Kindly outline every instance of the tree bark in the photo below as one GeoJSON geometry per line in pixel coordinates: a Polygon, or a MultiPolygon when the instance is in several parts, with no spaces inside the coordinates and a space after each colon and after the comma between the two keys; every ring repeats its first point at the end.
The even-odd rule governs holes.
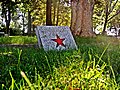
{"type": "Polygon", "coordinates": [[[87,37],[91,37],[96,35],[93,33],[92,20],[93,9],[94,1],[92,0],[72,0],[71,5],[72,3],[71,7],[72,5],[71,20],[71,29],[74,35],[82,36],[87,37]]]}
{"type": "Polygon", "coordinates": [[[105,10],[105,18],[103,30],[102,34],[107,34],[105,32],[108,20],[109,10],[108,12],[109,4],[108,6],[109,3],[105,0],[106,5],[105,10]]]}
{"type": "MultiPolygon", "coordinates": [[[[109,16],[113,11],[115,7],[118,2],[118,0],[116,0],[116,1],[112,6],[112,0],[108,1],[110,0],[104,0],[105,2],[106,7],[105,8],[105,18],[104,25],[103,29],[102,34],[106,34],[106,30],[105,32],[107,25],[107,24],[109,21],[110,20],[114,17],[120,13],[120,11],[116,12],[116,14],[109,18],[109,16]]],[[[116,11],[117,11],[117,10],[116,9],[116,11]]]]}
{"type": "Polygon", "coordinates": [[[55,23],[56,19],[56,10],[57,6],[56,8],[57,3],[56,0],[53,0],[53,6],[54,10],[53,19],[53,25],[56,25],[56,21],[55,23]]]}
{"type": "Polygon", "coordinates": [[[10,27],[11,15],[10,7],[8,7],[8,14],[7,27],[7,32],[9,36],[10,34],[10,27]]]}
{"type": "Polygon", "coordinates": [[[6,28],[6,32],[5,33],[9,35],[10,35],[10,28],[9,30],[10,26],[11,16],[10,5],[10,1],[8,0],[4,2],[3,3],[2,9],[4,9],[3,12],[4,10],[3,15],[5,15],[6,28]]]}
{"type": "Polygon", "coordinates": [[[24,37],[25,33],[24,34],[25,30],[25,24],[24,26],[25,22],[25,18],[24,20],[25,16],[25,13],[23,11],[23,18],[22,16],[23,22],[23,28],[22,33],[24,37]]]}
{"type": "Polygon", "coordinates": [[[105,13],[106,11],[105,16],[105,20],[103,30],[102,34],[105,34],[105,32],[108,20],[108,5],[106,5],[106,9],[105,13]]]}
{"type": "Polygon", "coordinates": [[[46,5],[46,25],[51,26],[52,25],[51,12],[51,5],[52,1],[51,0],[47,0],[46,5]]]}
{"type": "Polygon", "coordinates": [[[57,6],[57,16],[56,20],[57,18],[56,23],[56,27],[58,25],[59,17],[59,8],[60,0],[59,0],[57,6]]]}
{"type": "Polygon", "coordinates": [[[28,10],[28,36],[32,35],[31,34],[31,13],[29,9],[28,10]]]}

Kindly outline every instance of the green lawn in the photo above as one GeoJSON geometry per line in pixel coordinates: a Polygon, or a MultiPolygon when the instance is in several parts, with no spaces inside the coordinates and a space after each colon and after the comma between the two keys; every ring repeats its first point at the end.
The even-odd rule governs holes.
{"type": "Polygon", "coordinates": [[[37,43],[37,41],[36,37],[32,37],[24,36],[11,36],[9,37],[0,37],[0,44],[33,44],[37,43]]]}
{"type": "MultiPolygon", "coordinates": [[[[97,36],[99,37],[89,38],[75,37],[78,46],[78,50],[71,50],[56,52],[58,51],[50,51],[46,52],[42,49],[36,48],[30,48],[0,47],[0,77],[1,89],[3,90],[7,89],[14,90],[30,90],[28,89],[37,90],[70,90],[73,88],[77,88],[83,90],[119,90],[120,88],[120,40],[115,38],[102,36],[97,36]]],[[[11,42],[13,43],[24,44],[37,43],[37,41],[36,37],[19,37],[20,42],[18,41],[18,37],[15,37],[8,40],[8,36],[6,40],[6,38],[0,38],[1,45],[2,44],[7,44],[11,42]],[[13,40],[14,42],[11,41],[13,40]]]]}

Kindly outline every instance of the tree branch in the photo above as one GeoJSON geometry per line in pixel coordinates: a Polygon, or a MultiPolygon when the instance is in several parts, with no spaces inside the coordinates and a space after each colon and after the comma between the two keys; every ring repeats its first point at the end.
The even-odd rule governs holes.
{"type": "Polygon", "coordinates": [[[108,21],[115,17],[116,16],[120,14],[120,9],[117,13],[109,18],[108,21]]]}
{"type": "MultiPolygon", "coordinates": [[[[119,0],[116,0],[116,1],[109,12],[109,14],[112,12],[116,5],[118,1],[119,0]]],[[[111,1],[111,3],[112,3],[112,2],[111,1]]]]}

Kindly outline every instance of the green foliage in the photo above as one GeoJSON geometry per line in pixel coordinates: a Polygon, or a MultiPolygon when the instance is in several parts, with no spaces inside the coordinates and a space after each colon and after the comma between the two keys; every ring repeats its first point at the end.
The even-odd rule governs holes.
{"type": "Polygon", "coordinates": [[[19,29],[14,28],[12,29],[11,27],[10,32],[10,34],[11,36],[22,35],[22,31],[19,29]]]}
{"type": "Polygon", "coordinates": [[[108,8],[108,10],[107,17],[108,15],[107,22],[107,27],[106,28],[110,27],[111,26],[119,27],[120,24],[119,23],[120,19],[119,21],[120,17],[120,9],[119,11],[120,5],[120,1],[118,0],[96,0],[98,1],[94,1],[96,2],[94,8],[93,20],[93,24],[94,28],[100,31],[104,30],[103,29],[103,27],[105,23],[106,14],[105,14],[108,8]],[[109,5],[108,6],[108,7],[105,6],[109,5]]]}
{"type": "MultiPolygon", "coordinates": [[[[8,7],[10,4],[11,16],[11,20],[14,21],[10,23],[10,28],[13,28],[14,30],[18,30],[19,33],[19,30],[24,29],[23,30],[28,28],[26,26],[29,20],[27,19],[28,17],[28,9],[30,12],[32,20],[31,24],[36,26],[39,25],[45,25],[46,23],[46,0],[16,0],[10,0],[8,7]],[[17,15],[19,14],[17,13],[22,13],[21,16],[23,20],[24,18],[23,22],[18,21],[18,19],[21,17],[17,15]]],[[[71,7],[70,0],[52,0],[52,21],[53,25],[66,26],[70,26],[71,18],[71,7]]],[[[94,29],[99,29],[97,30],[102,31],[104,22],[105,20],[105,8],[106,4],[105,1],[107,0],[95,0],[95,3],[93,17],[93,23],[94,29]]],[[[109,8],[109,15],[108,19],[110,19],[107,26],[115,26],[119,27],[120,15],[120,14],[111,19],[110,18],[116,14],[118,12],[119,12],[120,5],[120,1],[118,0],[118,1],[114,8],[114,6],[114,5],[117,0],[108,0],[109,8]],[[110,1],[112,1],[111,5],[110,2],[110,1]],[[114,9],[112,10],[113,7],[114,9]]],[[[4,15],[1,13],[0,14],[2,17],[0,21],[0,27],[1,29],[4,28],[2,19],[5,18],[5,14],[6,13],[3,13],[4,15]]],[[[6,0],[0,2],[0,13],[2,11],[3,6],[2,8],[2,3],[6,1],[6,0]]],[[[5,9],[3,9],[3,12],[6,12],[7,12],[6,9],[5,5],[3,5],[5,9]]],[[[6,30],[5,28],[4,31],[6,30]]]]}
{"type": "Polygon", "coordinates": [[[59,16],[58,21],[58,25],[61,26],[67,26],[65,25],[70,26],[71,18],[71,9],[69,4],[67,5],[68,4],[64,1],[65,2],[61,2],[59,8],[60,9],[59,12],[58,18],[59,16]]]}
{"type": "Polygon", "coordinates": [[[37,25],[45,25],[46,21],[46,9],[45,11],[46,7],[46,0],[42,0],[42,1],[39,0],[37,3],[37,8],[32,12],[31,13],[31,14],[34,19],[34,22],[33,20],[32,24],[37,25]]]}
{"type": "MultiPolygon", "coordinates": [[[[111,79],[108,73],[109,72],[104,72],[106,67],[106,65],[104,62],[101,67],[99,65],[95,64],[95,60],[93,61],[88,61],[87,63],[82,60],[83,61],[79,61],[77,60],[76,62],[76,58],[74,61],[72,60],[67,59],[70,64],[71,65],[64,66],[60,66],[62,67],[56,68],[54,67],[53,75],[48,75],[44,80],[41,76],[40,78],[40,75],[36,73],[35,80],[36,78],[35,82],[36,81],[32,86],[31,83],[29,83],[27,84],[31,87],[34,86],[34,89],[41,89],[39,90],[44,89],[44,90],[47,89],[56,89],[69,90],[69,88],[78,88],[84,90],[82,89],[92,90],[90,89],[94,90],[96,89],[97,90],[106,89],[104,90],[108,89],[113,90],[118,90],[119,88],[114,80],[115,79],[111,79]],[[74,62],[71,62],[72,61],[74,62]]],[[[23,76],[23,72],[21,72],[23,77],[24,77],[27,83],[26,77],[28,79],[25,75],[23,76]]]]}
{"type": "MultiPolygon", "coordinates": [[[[101,25],[104,23],[104,15],[105,17],[104,12],[105,7],[104,0],[99,0],[97,1],[96,2],[94,8],[93,20],[93,24],[94,28],[95,28],[100,25],[101,25]]],[[[101,27],[102,27],[103,26],[101,26],[101,27]]]]}
{"type": "Polygon", "coordinates": [[[37,38],[35,37],[21,36],[11,36],[9,37],[0,37],[0,44],[32,44],[30,43],[35,44],[37,43],[37,38]]]}
{"type": "Polygon", "coordinates": [[[37,89],[44,90],[49,89],[53,90],[58,89],[67,90],[71,88],[76,88],[85,89],[90,90],[88,89],[97,90],[107,89],[110,90],[119,90],[120,88],[120,74],[119,70],[120,66],[119,59],[120,61],[120,52],[119,54],[120,48],[120,40],[111,37],[97,36],[99,37],[91,38],[80,38],[76,37],[77,44],[79,49],[77,50],[59,51],[61,52],[54,51],[50,51],[46,52],[42,49],[36,48],[20,48],[22,49],[14,48],[10,48],[6,47],[0,48],[0,58],[1,62],[0,67],[1,67],[0,72],[2,73],[1,75],[1,79],[0,83],[2,83],[2,90],[7,89],[23,90],[26,89],[37,89]]]}
{"type": "MultiPolygon", "coordinates": [[[[70,4],[68,5],[67,1],[64,1],[64,0],[59,2],[59,0],[52,0],[53,4],[52,2],[52,13],[51,11],[52,15],[52,21],[53,25],[66,26],[66,25],[70,26],[70,21],[71,17],[70,19],[71,14],[70,16],[71,13],[70,4]]],[[[37,7],[31,14],[34,18],[33,24],[36,25],[45,25],[46,19],[46,9],[45,11],[46,7],[46,0],[44,0],[37,2],[38,6],[37,7]]]]}

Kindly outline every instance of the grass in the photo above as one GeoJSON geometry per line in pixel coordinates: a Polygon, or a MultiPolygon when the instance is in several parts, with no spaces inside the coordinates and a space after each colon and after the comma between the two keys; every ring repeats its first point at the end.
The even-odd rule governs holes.
{"type": "Polygon", "coordinates": [[[30,43],[35,44],[37,41],[36,37],[32,37],[24,36],[11,36],[9,37],[0,37],[0,44],[32,44],[30,43]]]}
{"type": "MultiPolygon", "coordinates": [[[[34,48],[16,48],[6,47],[0,48],[0,78],[1,88],[0,90],[10,89],[11,90],[30,90],[28,89],[35,90],[70,90],[74,89],[81,90],[119,90],[120,88],[120,70],[119,72],[120,66],[120,40],[115,38],[102,36],[97,36],[99,37],[91,38],[82,38],[76,37],[75,39],[77,43],[78,47],[78,50],[77,50],[59,51],[61,52],[53,51],[46,52],[42,49],[34,48]]],[[[29,38],[34,38],[34,43],[38,43],[35,37],[31,37],[29,38]]],[[[26,42],[30,41],[26,39],[26,42]]]]}

